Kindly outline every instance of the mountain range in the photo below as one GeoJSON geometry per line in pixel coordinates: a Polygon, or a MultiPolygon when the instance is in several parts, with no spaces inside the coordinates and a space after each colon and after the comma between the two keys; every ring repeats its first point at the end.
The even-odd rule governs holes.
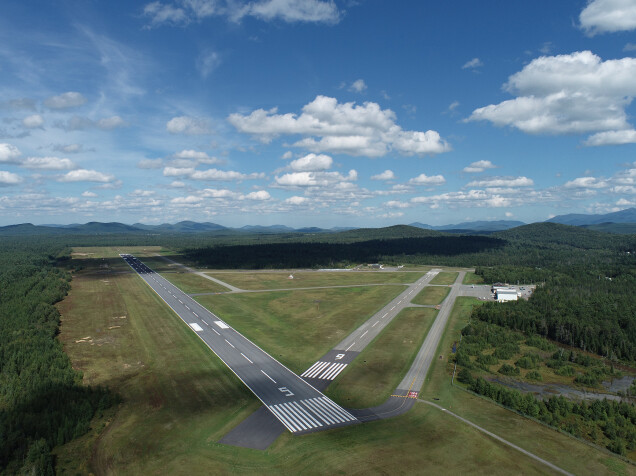
{"type": "MultiPolygon", "coordinates": [[[[353,227],[337,227],[326,229],[316,227],[294,228],[283,225],[247,225],[240,228],[231,228],[209,222],[182,221],[174,224],[149,225],[138,223],[131,225],[114,222],[107,223],[93,222],[82,224],[56,225],[57,224],[35,225],[28,223],[0,227],[0,235],[13,236],[41,234],[124,234],[131,233],[144,234],[173,233],[262,234],[299,233],[309,234],[339,232],[357,229],[353,227]]],[[[606,214],[567,214],[551,218],[546,222],[590,228],[594,230],[621,233],[636,233],[636,207],[619,211],[606,214]]],[[[498,221],[477,221],[439,226],[434,226],[418,222],[411,223],[409,226],[421,229],[450,233],[463,233],[486,234],[510,229],[525,225],[522,221],[500,220],[498,221]]]]}

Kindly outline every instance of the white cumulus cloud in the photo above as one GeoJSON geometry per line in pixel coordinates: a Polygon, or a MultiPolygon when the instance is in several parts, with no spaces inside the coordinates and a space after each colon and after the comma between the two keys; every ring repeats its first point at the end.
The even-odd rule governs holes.
{"type": "Polygon", "coordinates": [[[42,116],[38,114],[34,114],[26,117],[22,120],[22,123],[24,127],[31,129],[39,128],[43,126],[44,122],[42,116]]]}
{"type": "Polygon", "coordinates": [[[310,154],[295,160],[290,163],[290,168],[295,171],[315,171],[326,170],[331,168],[333,161],[331,157],[323,154],[317,155],[311,152],[310,154]]]}
{"type": "Polygon", "coordinates": [[[0,143],[0,162],[7,163],[16,163],[18,158],[22,155],[18,148],[11,144],[5,143],[0,143]]]}
{"type": "Polygon", "coordinates": [[[370,178],[373,180],[378,180],[382,181],[391,180],[395,179],[395,175],[393,171],[387,169],[383,172],[379,174],[375,175],[374,175],[370,178]]]}
{"type": "Polygon", "coordinates": [[[86,98],[82,94],[78,92],[65,92],[65,93],[47,98],[44,102],[45,106],[51,109],[63,109],[80,106],[86,102],[86,98]]]}
{"type": "Polygon", "coordinates": [[[98,128],[105,130],[112,130],[120,127],[124,127],[128,124],[119,116],[113,116],[111,117],[105,118],[98,120],[96,124],[98,128]]]}
{"type": "Polygon", "coordinates": [[[618,145],[619,145],[636,143],[636,130],[630,129],[631,130],[609,131],[593,134],[583,143],[588,146],[618,145]]]}
{"type": "Polygon", "coordinates": [[[636,58],[630,58],[602,61],[600,57],[587,50],[566,55],[540,57],[532,61],[519,72],[511,76],[505,86],[506,90],[518,96],[514,99],[476,109],[467,120],[487,120],[498,126],[512,126],[526,133],[549,134],[582,133],[626,130],[634,128],[627,122],[626,108],[636,94],[636,58]]]}
{"type": "Polygon", "coordinates": [[[28,157],[21,164],[21,166],[31,169],[52,170],[70,170],[76,168],[76,166],[69,158],[47,157],[28,157]]]}
{"type": "Polygon", "coordinates": [[[524,176],[520,177],[493,177],[469,182],[466,186],[473,187],[490,187],[488,188],[497,187],[526,187],[534,185],[533,180],[524,176]]]}
{"type": "Polygon", "coordinates": [[[100,172],[94,170],[82,169],[76,169],[78,170],[73,170],[64,175],[59,177],[58,181],[63,182],[78,182],[83,181],[103,183],[108,183],[113,181],[116,179],[113,175],[100,172]]]}
{"type": "Polygon", "coordinates": [[[238,131],[256,136],[265,143],[281,135],[299,135],[305,137],[292,145],[306,149],[315,153],[340,153],[357,156],[382,157],[392,150],[405,155],[419,155],[436,154],[450,150],[449,144],[435,131],[406,131],[396,124],[396,115],[391,109],[382,109],[378,104],[369,101],[357,106],[354,102],[340,103],[334,98],[318,95],[312,102],[303,106],[301,115],[292,113],[278,114],[276,108],[268,110],[258,109],[246,115],[236,113],[229,115],[228,120],[238,131]]]}
{"type": "Polygon", "coordinates": [[[305,204],[309,202],[309,199],[305,197],[297,196],[292,196],[283,201],[285,202],[284,203],[292,205],[301,205],[305,204]]]}
{"type": "Polygon", "coordinates": [[[353,92],[360,93],[364,92],[367,88],[367,86],[363,79],[359,79],[355,81],[354,81],[349,88],[349,90],[353,92]]]}
{"type": "Polygon", "coordinates": [[[483,66],[483,62],[478,58],[476,57],[466,62],[462,67],[462,69],[470,69],[474,70],[483,66]]]}
{"type": "Polygon", "coordinates": [[[15,185],[22,182],[23,178],[18,175],[17,174],[6,171],[0,171],[0,185],[15,185]]]}
{"type": "Polygon", "coordinates": [[[485,160],[481,160],[472,163],[468,166],[463,169],[463,172],[470,173],[479,173],[483,172],[487,169],[497,168],[491,161],[485,160]]]}
{"type": "Polygon", "coordinates": [[[625,31],[636,29],[636,3],[632,0],[592,0],[581,12],[579,18],[581,26],[590,36],[599,33],[625,31]]]}
{"type": "Polygon", "coordinates": [[[171,133],[175,134],[198,135],[209,134],[211,131],[207,120],[200,118],[185,116],[178,116],[169,120],[166,125],[166,130],[171,133]]]}
{"type": "Polygon", "coordinates": [[[441,185],[446,182],[445,178],[441,175],[429,176],[423,173],[418,176],[413,178],[409,180],[409,183],[415,185],[441,185]]]}
{"type": "Polygon", "coordinates": [[[244,196],[244,199],[250,200],[263,201],[268,200],[271,198],[270,193],[264,190],[260,190],[260,191],[251,192],[244,196]]]}

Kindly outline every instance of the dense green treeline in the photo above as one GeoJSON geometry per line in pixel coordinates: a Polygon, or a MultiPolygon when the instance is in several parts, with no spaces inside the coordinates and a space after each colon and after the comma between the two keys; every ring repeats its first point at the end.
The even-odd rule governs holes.
{"type": "MultiPolygon", "coordinates": [[[[604,270],[600,267],[586,269],[572,268],[567,273],[557,270],[542,276],[544,283],[538,287],[528,301],[519,301],[502,305],[495,303],[488,303],[474,310],[472,314],[475,318],[532,334],[536,334],[613,359],[636,361],[636,300],[633,293],[636,288],[636,269],[626,265],[621,269],[604,270]]],[[[501,280],[511,276],[506,269],[499,275],[495,269],[482,274],[491,278],[496,277],[501,280]]]]}
{"type": "Polygon", "coordinates": [[[400,238],[388,240],[372,240],[353,243],[275,243],[256,245],[238,245],[186,250],[185,254],[191,259],[208,267],[219,268],[247,268],[251,269],[270,268],[333,266],[344,264],[352,264],[376,262],[386,259],[392,262],[399,261],[414,261],[408,256],[423,255],[448,256],[479,252],[483,250],[503,247],[505,241],[485,236],[430,236],[432,237],[400,238]]]}
{"type": "Polygon", "coordinates": [[[112,405],[114,396],[105,390],[88,388],[81,384],[81,375],[74,371],[61,345],[56,339],[60,316],[53,304],[63,299],[70,287],[70,275],[56,266],[57,260],[63,253],[63,248],[44,243],[20,239],[3,239],[0,248],[0,469],[8,473],[52,474],[54,467],[50,449],[85,433],[96,411],[112,405]]]}
{"type": "Polygon", "coordinates": [[[583,401],[578,403],[572,402],[561,396],[552,397],[546,400],[539,400],[529,393],[523,394],[516,390],[510,389],[498,384],[491,383],[479,376],[476,380],[467,369],[463,369],[457,379],[467,384],[470,390],[493,400],[524,415],[531,417],[579,437],[584,438],[601,445],[618,454],[625,455],[628,449],[632,450],[636,448],[636,408],[633,404],[606,400],[595,400],[590,403],[583,401]]]}

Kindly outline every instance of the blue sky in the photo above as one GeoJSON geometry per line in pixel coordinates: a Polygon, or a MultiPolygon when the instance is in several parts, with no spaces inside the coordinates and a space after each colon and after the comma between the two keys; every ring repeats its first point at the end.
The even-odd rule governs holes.
{"type": "Polygon", "coordinates": [[[636,94],[636,0],[551,1],[517,2],[460,0],[452,2],[365,0],[164,0],[150,2],[6,1],[0,21],[0,224],[105,221],[160,223],[184,220],[210,221],[229,226],[284,224],[291,226],[384,226],[417,221],[437,225],[476,220],[540,221],[562,213],[603,213],[636,206],[636,136],[633,99],[636,94]]]}

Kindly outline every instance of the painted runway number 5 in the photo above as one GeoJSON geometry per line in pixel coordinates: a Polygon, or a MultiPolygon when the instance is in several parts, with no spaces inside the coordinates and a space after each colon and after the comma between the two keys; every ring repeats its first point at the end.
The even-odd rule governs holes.
{"type": "Polygon", "coordinates": [[[286,395],[286,397],[290,397],[294,395],[287,387],[280,387],[279,390],[280,391],[286,395]]]}

